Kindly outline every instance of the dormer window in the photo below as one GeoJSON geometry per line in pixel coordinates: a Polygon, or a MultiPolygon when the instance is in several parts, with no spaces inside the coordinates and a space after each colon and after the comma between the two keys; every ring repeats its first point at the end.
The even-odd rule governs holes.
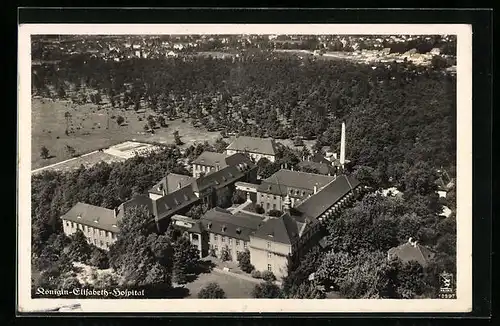
{"type": "Polygon", "coordinates": [[[227,180],[225,176],[223,176],[220,178],[224,181],[226,181],[227,180]]]}
{"type": "Polygon", "coordinates": [[[99,222],[99,220],[98,219],[94,219],[94,223],[98,224],[99,222]]]}
{"type": "Polygon", "coordinates": [[[239,228],[237,228],[236,231],[237,234],[241,234],[241,229],[239,228]]]}
{"type": "Polygon", "coordinates": [[[117,228],[117,225],[115,224],[112,225],[113,228],[117,228]]]}
{"type": "Polygon", "coordinates": [[[184,200],[187,201],[189,200],[189,196],[186,194],[184,194],[184,200]]]}
{"type": "Polygon", "coordinates": [[[175,197],[174,202],[177,206],[178,205],[180,204],[179,200],[176,198],[175,197]]]}
{"type": "Polygon", "coordinates": [[[211,229],[212,225],[212,223],[208,223],[207,226],[208,229],[211,229]]]}
{"type": "Polygon", "coordinates": [[[215,185],[219,185],[220,183],[216,180],[214,181],[215,185]]]}
{"type": "Polygon", "coordinates": [[[222,232],[225,232],[227,228],[224,224],[222,227],[222,232]]]}
{"type": "Polygon", "coordinates": [[[234,175],[230,172],[228,172],[228,175],[231,179],[233,176],[234,175]]]}
{"type": "Polygon", "coordinates": [[[163,205],[165,206],[166,210],[170,210],[171,209],[167,204],[163,205]]]}
{"type": "Polygon", "coordinates": [[[81,219],[81,215],[80,214],[76,217],[79,219],[81,219]]]}

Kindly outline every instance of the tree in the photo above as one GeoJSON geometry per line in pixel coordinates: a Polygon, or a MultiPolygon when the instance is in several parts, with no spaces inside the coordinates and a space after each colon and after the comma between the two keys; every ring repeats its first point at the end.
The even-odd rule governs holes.
{"type": "Polygon", "coordinates": [[[156,121],[154,116],[150,115],[147,118],[148,125],[151,130],[155,128],[156,126],[156,121]]]}
{"type": "Polygon", "coordinates": [[[262,279],[264,279],[266,281],[272,282],[276,281],[276,276],[270,271],[264,271],[261,275],[262,279]]]}
{"type": "Polygon", "coordinates": [[[201,204],[197,204],[199,205],[193,205],[185,215],[193,219],[200,219],[204,212],[203,213],[203,208],[201,204]]]}
{"type": "Polygon", "coordinates": [[[227,245],[221,249],[221,253],[220,258],[222,261],[230,261],[231,259],[231,257],[229,253],[229,249],[227,245]]]}
{"type": "Polygon", "coordinates": [[[116,119],[117,124],[121,126],[124,122],[125,120],[123,116],[118,116],[116,119]]]}
{"type": "Polygon", "coordinates": [[[44,145],[43,147],[42,145],[40,154],[41,158],[46,159],[50,158],[49,151],[44,145]]]}
{"type": "Polygon", "coordinates": [[[275,217],[279,217],[284,214],[282,213],[284,212],[282,212],[278,210],[270,210],[268,213],[269,216],[275,217]]]}
{"type": "Polygon", "coordinates": [[[270,281],[266,281],[258,284],[255,286],[252,292],[252,297],[255,298],[278,298],[282,297],[282,294],[280,289],[277,285],[270,281]]]}
{"type": "Polygon", "coordinates": [[[199,262],[199,252],[197,248],[191,244],[188,238],[184,236],[182,236],[177,239],[173,245],[174,252],[173,263],[173,276],[174,282],[179,284],[183,284],[187,282],[187,276],[195,272],[198,266],[199,262]]]}
{"type": "Polygon", "coordinates": [[[173,132],[174,137],[174,141],[175,145],[179,146],[184,144],[181,139],[178,131],[177,130],[173,132]]]}
{"type": "Polygon", "coordinates": [[[164,117],[162,116],[158,116],[158,123],[159,123],[161,127],[166,127],[167,125],[164,117]]]}
{"type": "Polygon", "coordinates": [[[92,249],[91,255],[90,257],[89,264],[98,268],[99,269],[105,269],[109,268],[109,261],[107,255],[103,250],[99,248],[94,246],[92,249]]]}
{"type": "Polygon", "coordinates": [[[251,264],[250,253],[248,249],[246,250],[238,253],[237,259],[238,261],[238,265],[241,269],[243,271],[247,273],[250,273],[255,269],[254,266],[251,264]]]}
{"type": "Polygon", "coordinates": [[[225,292],[224,291],[217,283],[211,282],[201,289],[199,293],[198,294],[198,298],[203,299],[221,299],[226,298],[225,292]]]}
{"type": "Polygon", "coordinates": [[[57,93],[59,98],[64,98],[66,97],[66,93],[62,85],[58,88],[58,92],[57,93]]]}
{"type": "Polygon", "coordinates": [[[71,243],[69,244],[67,252],[72,261],[84,263],[88,263],[91,256],[91,248],[87,241],[87,239],[84,234],[82,230],[78,229],[71,237],[71,243]]]}
{"type": "Polygon", "coordinates": [[[66,145],[66,150],[69,156],[70,155],[72,157],[74,157],[76,152],[74,148],[72,146],[68,145],[66,145]]]}
{"type": "Polygon", "coordinates": [[[234,191],[232,196],[231,201],[233,204],[241,204],[245,202],[246,200],[246,198],[242,196],[240,191],[236,190],[237,191],[234,191]]]}
{"type": "Polygon", "coordinates": [[[116,241],[110,248],[109,255],[110,265],[121,277],[123,285],[133,287],[150,287],[160,283],[166,287],[171,287],[172,265],[163,254],[169,250],[165,246],[165,238],[150,234],[150,224],[152,220],[151,214],[146,207],[140,206],[127,208],[124,213],[124,217],[118,221],[119,232],[116,241]]]}

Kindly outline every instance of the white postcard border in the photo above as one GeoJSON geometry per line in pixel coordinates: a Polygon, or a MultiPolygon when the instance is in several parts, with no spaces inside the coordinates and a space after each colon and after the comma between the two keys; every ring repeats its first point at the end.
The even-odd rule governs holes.
{"type": "Polygon", "coordinates": [[[19,312],[32,312],[64,305],[81,304],[82,312],[148,312],[152,313],[213,312],[369,312],[467,312],[472,310],[472,29],[470,25],[448,24],[21,24],[19,28],[18,63],[18,220],[17,304],[19,312]],[[386,299],[212,299],[114,299],[31,299],[31,198],[31,48],[30,35],[55,34],[61,35],[78,34],[132,35],[177,34],[346,34],[354,35],[373,34],[379,35],[398,34],[428,35],[439,34],[457,35],[457,276],[457,299],[420,299],[408,300],[386,299]]]}

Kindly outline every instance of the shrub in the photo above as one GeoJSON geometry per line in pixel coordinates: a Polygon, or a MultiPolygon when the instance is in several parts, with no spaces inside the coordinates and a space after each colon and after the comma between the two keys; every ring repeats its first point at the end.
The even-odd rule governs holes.
{"type": "Polygon", "coordinates": [[[264,279],[266,281],[272,282],[276,280],[276,278],[274,274],[270,271],[264,271],[261,275],[262,279],[264,279]]]}
{"type": "Polygon", "coordinates": [[[257,204],[256,206],[255,204],[255,212],[259,214],[263,214],[265,211],[263,207],[257,204]]]}
{"type": "Polygon", "coordinates": [[[221,299],[226,298],[226,296],[224,290],[216,283],[213,282],[202,288],[198,294],[198,298],[203,299],[221,299]]]}
{"type": "Polygon", "coordinates": [[[260,271],[254,269],[251,273],[251,276],[254,278],[258,279],[262,278],[260,271]]]}
{"type": "Polygon", "coordinates": [[[254,270],[254,266],[250,263],[250,252],[247,250],[246,250],[243,252],[238,253],[238,257],[237,257],[239,268],[240,266],[241,270],[247,273],[249,273],[253,271],[254,270]]]}

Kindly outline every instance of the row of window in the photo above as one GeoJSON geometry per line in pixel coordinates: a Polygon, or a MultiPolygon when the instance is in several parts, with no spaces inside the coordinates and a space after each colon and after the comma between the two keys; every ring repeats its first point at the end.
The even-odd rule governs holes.
{"type": "MultiPolygon", "coordinates": [[[[224,236],[221,236],[221,242],[226,243],[227,241],[229,245],[232,245],[233,241],[233,238],[228,237],[224,236]]],[[[216,241],[218,241],[218,237],[219,237],[217,234],[211,233],[211,240],[216,241]]],[[[240,240],[238,239],[234,239],[235,241],[235,245],[238,246],[240,245],[240,240]]],[[[242,240],[244,248],[247,248],[247,242],[243,241],[242,240]]]]}
{"type": "Polygon", "coordinates": [[[98,240],[94,238],[93,240],[91,237],[87,237],[88,243],[93,244],[97,246],[101,245],[100,246],[100,247],[109,248],[110,243],[108,241],[98,240]]]}
{"type": "Polygon", "coordinates": [[[213,168],[208,166],[200,165],[195,165],[195,170],[199,170],[203,172],[210,172],[213,168]]]}
{"type": "Polygon", "coordinates": [[[97,235],[101,234],[101,237],[110,237],[111,239],[115,239],[115,235],[112,232],[108,231],[101,230],[77,223],[66,221],[66,226],[72,228],[76,228],[88,233],[88,232],[92,233],[92,232],[97,235]]]}

